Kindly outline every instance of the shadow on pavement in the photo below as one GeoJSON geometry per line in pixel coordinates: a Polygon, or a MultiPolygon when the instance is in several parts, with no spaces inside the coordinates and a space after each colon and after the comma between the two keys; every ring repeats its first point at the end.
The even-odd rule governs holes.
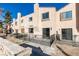
{"type": "Polygon", "coordinates": [[[40,47],[38,47],[38,48],[24,43],[19,45],[25,48],[29,47],[32,48],[32,54],[29,56],[51,56],[49,55],[45,53],[44,54],[40,47]]]}

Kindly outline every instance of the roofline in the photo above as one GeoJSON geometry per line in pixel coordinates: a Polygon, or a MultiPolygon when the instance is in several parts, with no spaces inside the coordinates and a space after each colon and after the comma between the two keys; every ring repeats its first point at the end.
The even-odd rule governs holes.
{"type": "Polygon", "coordinates": [[[42,8],[57,8],[55,7],[39,7],[42,8]]]}
{"type": "Polygon", "coordinates": [[[57,12],[64,8],[70,4],[73,4],[71,3],[68,4],[58,10],[57,11],[57,12]]]}
{"type": "MultiPolygon", "coordinates": [[[[28,14],[24,16],[21,17],[27,17],[35,13],[33,12],[28,14]]],[[[63,8],[69,5],[70,4],[72,3],[70,3],[68,4],[56,11],[57,12],[61,10],[63,8]]],[[[39,8],[57,8],[55,7],[40,7],[39,5],[39,8]]]]}
{"type": "Polygon", "coordinates": [[[27,17],[34,14],[35,13],[30,13],[26,15],[24,16],[27,17]]]}

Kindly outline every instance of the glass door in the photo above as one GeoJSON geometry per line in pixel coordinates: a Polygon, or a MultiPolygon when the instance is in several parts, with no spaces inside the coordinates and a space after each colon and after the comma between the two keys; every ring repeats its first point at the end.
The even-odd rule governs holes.
{"type": "Polygon", "coordinates": [[[50,28],[43,28],[43,38],[50,38],[50,28]]]}

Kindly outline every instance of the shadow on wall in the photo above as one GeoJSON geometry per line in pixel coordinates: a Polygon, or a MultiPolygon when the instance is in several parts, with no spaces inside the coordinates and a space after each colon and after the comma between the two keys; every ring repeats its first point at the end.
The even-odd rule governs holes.
{"type": "Polygon", "coordinates": [[[29,47],[32,48],[32,54],[29,56],[50,56],[50,55],[43,53],[43,52],[40,47],[35,47],[24,43],[19,45],[25,48],[29,47]]]}

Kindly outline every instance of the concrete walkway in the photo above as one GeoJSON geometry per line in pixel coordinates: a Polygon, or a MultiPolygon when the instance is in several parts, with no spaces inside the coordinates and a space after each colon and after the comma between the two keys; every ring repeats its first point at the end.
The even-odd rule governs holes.
{"type": "Polygon", "coordinates": [[[21,40],[14,37],[12,37],[8,36],[7,39],[8,40],[21,46],[25,48],[29,47],[31,49],[29,50],[33,50],[31,52],[32,54],[30,55],[34,56],[38,56],[42,55],[43,56],[49,55],[54,56],[65,56],[56,46],[55,44],[52,44],[51,48],[50,46],[43,45],[36,43],[25,40],[21,40]],[[39,50],[39,48],[40,48],[40,49],[39,50]],[[41,53],[40,54],[40,52],[41,52],[41,53]]]}
{"type": "MultiPolygon", "coordinates": [[[[25,40],[21,40],[13,37],[8,37],[7,40],[9,40],[20,45],[23,45],[23,43],[26,47],[29,46],[27,47],[32,46],[37,48],[36,49],[39,48],[43,51],[43,53],[47,54],[48,55],[54,55],[55,51],[55,49],[54,48],[49,46],[43,45],[36,43],[25,40]]],[[[35,49],[35,48],[34,47],[33,51],[35,49]]],[[[30,47],[31,49],[33,48],[31,47],[30,47]]],[[[37,50],[37,52],[38,52],[38,51],[37,50]]]]}
{"type": "Polygon", "coordinates": [[[56,45],[65,55],[70,56],[79,56],[79,47],[75,47],[70,45],[64,44],[56,44],[56,45]]]}
{"type": "MultiPolygon", "coordinates": [[[[7,56],[10,55],[11,56],[11,55],[25,55],[27,53],[27,51],[29,51],[29,49],[27,49],[27,51],[26,51],[26,49],[16,44],[13,43],[7,40],[6,39],[0,38],[0,52],[2,52],[3,53],[3,55],[7,55],[7,56]],[[26,53],[25,52],[26,52],[26,53]],[[23,54],[24,53],[24,54],[23,54]]],[[[30,53],[30,52],[29,52],[30,53]]],[[[1,54],[2,55],[2,54],[1,54]]]]}
{"type": "Polygon", "coordinates": [[[39,48],[43,51],[43,53],[50,55],[54,55],[55,51],[54,47],[51,47],[39,44],[31,42],[26,42],[28,41],[24,42],[25,44],[33,46],[39,48]]]}

